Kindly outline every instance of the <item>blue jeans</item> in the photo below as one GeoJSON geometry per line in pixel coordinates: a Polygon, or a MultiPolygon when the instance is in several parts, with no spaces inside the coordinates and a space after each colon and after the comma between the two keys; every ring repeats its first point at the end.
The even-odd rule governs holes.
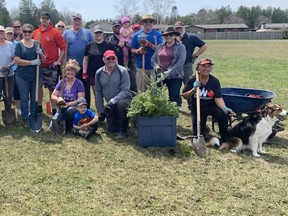
{"type": "MultiPolygon", "coordinates": [[[[16,75],[16,81],[20,94],[20,100],[21,118],[24,120],[28,119],[28,115],[29,99],[30,97],[30,113],[31,115],[35,114],[36,110],[36,103],[35,99],[36,89],[36,82],[34,81],[27,81],[16,75]]],[[[38,89],[40,90],[42,79],[40,79],[39,83],[39,87],[38,89]]]]}

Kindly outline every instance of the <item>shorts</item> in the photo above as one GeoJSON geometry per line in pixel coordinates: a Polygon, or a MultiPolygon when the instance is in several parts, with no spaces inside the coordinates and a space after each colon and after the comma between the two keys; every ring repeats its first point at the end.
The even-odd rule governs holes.
{"type": "Polygon", "coordinates": [[[58,79],[58,67],[54,69],[50,67],[48,68],[42,68],[43,76],[43,83],[42,83],[44,87],[50,89],[48,90],[53,91],[56,86],[58,79]]]}
{"type": "Polygon", "coordinates": [[[94,85],[95,85],[95,74],[94,76],[92,75],[88,75],[88,81],[91,86],[94,85]]]}

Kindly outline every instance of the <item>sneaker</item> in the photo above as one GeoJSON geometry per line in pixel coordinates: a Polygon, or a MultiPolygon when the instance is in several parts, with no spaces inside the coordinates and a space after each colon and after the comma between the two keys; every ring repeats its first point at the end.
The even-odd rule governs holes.
{"type": "Polygon", "coordinates": [[[90,138],[94,135],[95,131],[94,130],[90,130],[86,133],[85,138],[86,140],[90,140],[88,139],[90,138]]]}
{"type": "Polygon", "coordinates": [[[128,136],[127,132],[125,132],[121,131],[117,133],[115,137],[115,139],[123,139],[127,137],[128,136]]]}
{"type": "Polygon", "coordinates": [[[37,113],[43,113],[43,109],[42,106],[38,106],[37,109],[37,113]]]}

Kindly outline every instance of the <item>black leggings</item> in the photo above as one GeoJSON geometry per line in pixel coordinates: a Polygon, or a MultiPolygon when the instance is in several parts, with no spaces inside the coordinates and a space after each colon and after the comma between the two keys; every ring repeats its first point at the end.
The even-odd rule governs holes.
{"type": "MultiPolygon", "coordinates": [[[[205,107],[201,106],[201,112],[200,116],[201,122],[200,129],[201,127],[201,133],[204,137],[205,135],[205,127],[207,120],[207,116],[209,115],[217,119],[221,138],[225,138],[227,136],[228,128],[228,118],[226,114],[215,104],[214,105],[205,107]]],[[[196,108],[197,107],[193,106],[191,111],[192,113],[192,121],[193,131],[193,135],[197,136],[197,113],[196,108]]]]}

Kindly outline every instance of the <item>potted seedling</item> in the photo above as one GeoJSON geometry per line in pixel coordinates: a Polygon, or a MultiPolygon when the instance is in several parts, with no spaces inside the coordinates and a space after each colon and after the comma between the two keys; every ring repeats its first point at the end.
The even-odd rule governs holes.
{"type": "Polygon", "coordinates": [[[148,89],[144,92],[135,93],[137,94],[132,100],[128,110],[128,115],[132,121],[136,122],[137,127],[138,139],[139,146],[143,147],[147,147],[154,146],[158,147],[175,146],[176,144],[176,119],[179,113],[179,109],[175,102],[168,101],[167,90],[167,86],[159,87],[158,88],[156,80],[152,78],[149,81],[148,89]]]}

